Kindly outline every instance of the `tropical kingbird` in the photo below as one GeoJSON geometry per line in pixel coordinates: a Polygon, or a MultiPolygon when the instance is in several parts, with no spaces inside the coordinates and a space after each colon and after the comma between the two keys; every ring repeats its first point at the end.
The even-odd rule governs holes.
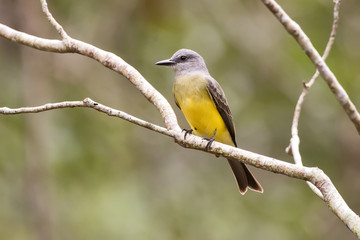
{"type": "MultiPolygon", "coordinates": [[[[170,66],[176,73],[173,89],[176,105],[181,109],[187,121],[191,127],[190,132],[205,138],[210,141],[207,147],[211,145],[211,142],[215,140],[219,142],[233,146],[237,146],[235,138],[235,130],[231,112],[224,93],[218,82],[210,76],[204,60],[198,53],[188,49],[179,49],[170,59],[157,62],[156,65],[161,65],[170,66]]],[[[230,165],[238,184],[239,189],[241,194],[245,194],[248,188],[259,192],[263,192],[262,187],[254,177],[244,163],[231,159],[227,159],[230,165]]]]}

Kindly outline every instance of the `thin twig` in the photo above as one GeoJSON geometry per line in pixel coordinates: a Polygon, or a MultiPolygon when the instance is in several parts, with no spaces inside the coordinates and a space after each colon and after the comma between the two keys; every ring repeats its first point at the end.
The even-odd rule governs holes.
{"type": "Polygon", "coordinates": [[[350,99],[347,93],[338,81],[336,77],[330,69],[317,51],[312,44],[310,40],[297,23],[290,18],[287,14],[275,0],[261,0],[276,17],[285,28],[295,39],[309,58],[313,63],[318,70],[323,79],[324,79],[335,96],[356,128],[360,135],[360,115],[355,106],[350,99]]]}
{"type": "MultiPolygon", "coordinates": [[[[319,71],[317,69],[316,71],[308,83],[303,82],[303,89],[300,95],[295,108],[291,129],[291,133],[292,137],[291,137],[289,146],[286,148],[286,152],[292,155],[296,164],[303,165],[301,156],[299,148],[300,142],[300,138],[298,134],[298,125],[301,112],[304,101],[311,87],[319,75],[319,71]]],[[[339,11],[341,0],[335,0],[334,3],[333,18],[333,22],[331,32],[325,49],[322,57],[324,61],[328,56],[334,43],[338,25],[339,17],[339,11]]],[[[314,193],[318,195],[321,199],[323,197],[320,191],[313,185],[309,181],[307,183],[314,193]]]]}
{"type": "Polygon", "coordinates": [[[68,39],[69,37],[68,35],[63,28],[55,19],[50,12],[48,8],[48,6],[46,0],[40,0],[42,8],[43,13],[45,14],[48,20],[55,28],[59,34],[62,38],[64,40],[68,39]]]}
{"type": "Polygon", "coordinates": [[[55,103],[48,103],[40,106],[32,107],[13,108],[3,107],[0,108],[0,114],[7,115],[13,115],[27,113],[37,113],[56,109],[69,108],[81,107],[92,108],[100,112],[106,113],[107,115],[117,117],[135,124],[146,128],[162,134],[168,136],[173,137],[174,135],[167,129],[152,123],[142,120],[122,111],[114,109],[110,107],[101,104],[94,101],[89,98],[86,98],[82,101],[67,101],[55,103]]]}

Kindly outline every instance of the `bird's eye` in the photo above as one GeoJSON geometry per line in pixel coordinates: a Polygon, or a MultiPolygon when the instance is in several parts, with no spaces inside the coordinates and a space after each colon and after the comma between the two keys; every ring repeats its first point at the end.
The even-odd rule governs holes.
{"type": "Polygon", "coordinates": [[[183,55],[179,58],[182,60],[186,60],[187,58],[187,57],[183,55]]]}

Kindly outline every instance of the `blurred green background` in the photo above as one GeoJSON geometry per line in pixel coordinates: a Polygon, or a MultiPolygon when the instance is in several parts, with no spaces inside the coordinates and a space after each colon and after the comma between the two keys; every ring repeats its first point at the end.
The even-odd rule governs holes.
{"type": "MultiPolygon", "coordinates": [[[[182,148],[169,138],[116,118],[112,118],[90,109],[61,109],[42,113],[0,117],[0,239],[24,240],[81,239],[223,239],[355,239],[354,235],[302,181],[251,168],[266,191],[262,194],[251,192],[241,196],[225,160],[206,153],[182,148]]],[[[70,36],[117,54],[134,67],[175,106],[171,90],[174,75],[171,70],[155,66],[154,62],[168,58],[179,48],[190,48],[201,54],[205,59],[211,74],[223,87],[233,112],[237,133],[237,142],[241,148],[291,162],[292,158],[283,151],[289,143],[293,111],[304,82],[312,76],[314,68],[301,49],[260,1],[152,0],[91,0],[48,0],[50,10],[70,36]]],[[[163,126],[158,112],[126,79],[88,58],[72,54],[43,53],[0,38],[0,106],[15,107],[41,105],[45,103],[69,100],[81,100],[86,97],[163,126]]],[[[300,121],[301,152],[305,166],[317,166],[325,171],[353,210],[360,214],[360,139],[354,127],[322,79],[318,79],[306,99],[300,121]]],[[[327,62],[356,105],[360,110],[360,2],[355,0],[342,1],[338,36],[327,62]]],[[[280,4],[302,27],[320,52],[325,48],[332,22],[333,1],[319,0],[289,1],[281,0],[280,4]]],[[[59,38],[42,13],[39,1],[19,0],[0,0],[0,22],[18,30],[46,38],[59,38]]],[[[180,111],[175,109],[181,127],[188,127],[180,111]]]]}

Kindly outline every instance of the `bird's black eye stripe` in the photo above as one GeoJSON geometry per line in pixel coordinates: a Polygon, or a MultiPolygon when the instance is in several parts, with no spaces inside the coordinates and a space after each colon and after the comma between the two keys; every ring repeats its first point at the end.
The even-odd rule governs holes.
{"type": "Polygon", "coordinates": [[[181,56],[180,57],[181,60],[186,60],[187,58],[187,57],[183,55],[181,56]]]}

